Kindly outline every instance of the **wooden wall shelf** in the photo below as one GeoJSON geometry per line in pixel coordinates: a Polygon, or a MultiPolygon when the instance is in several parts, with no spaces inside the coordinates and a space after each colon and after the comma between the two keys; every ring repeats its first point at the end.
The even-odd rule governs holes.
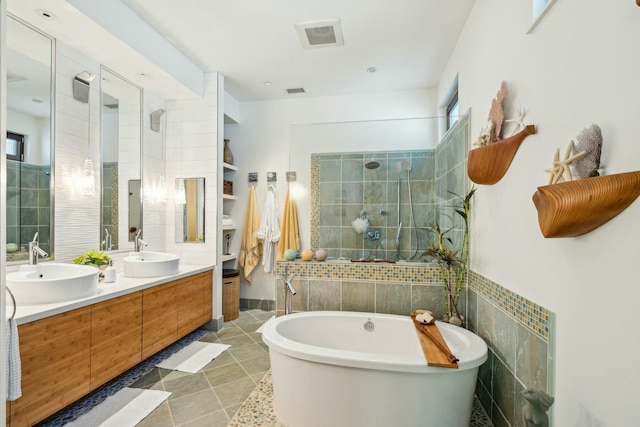
{"type": "Polygon", "coordinates": [[[539,187],[532,199],[538,211],[538,220],[540,228],[544,237],[575,237],[589,232],[600,226],[616,216],[630,205],[640,194],[640,171],[589,178],[568,182],[539,187]]]}
{"type": "Polygon", "coordinates": [[[535,134],[536,130],[534,125],[527,125],[524,130],[508,138],[480,147],[470,150],[468,156],[467,172],[470,179],[477,184],[491,185],[497,183],[506,173],[522,141],[529,135],[535,134]]]}

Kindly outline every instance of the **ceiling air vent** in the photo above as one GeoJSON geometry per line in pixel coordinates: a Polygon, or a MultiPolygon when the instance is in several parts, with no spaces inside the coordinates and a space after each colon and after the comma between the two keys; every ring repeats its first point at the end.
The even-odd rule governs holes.
{"type": "Polygon", "coordinates": [[[305,89],[303,88],[290,88],[285,91],[289,94],[305,93],[305,89]]]}
{"type": "Polygon", "coordinates": [[[332,20],[307,22],[296,24],[295,27],[303,47],[307,49],[312,48],[334,46],[339,46],[344,44],[340,22],[337,18],[332,20]]]}

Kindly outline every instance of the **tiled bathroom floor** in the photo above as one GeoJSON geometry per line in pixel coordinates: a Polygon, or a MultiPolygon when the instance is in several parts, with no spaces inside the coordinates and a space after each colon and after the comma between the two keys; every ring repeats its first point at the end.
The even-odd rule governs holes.
{"type": "MultiPolygon", "coordinates": [[[[264,322],[273,316],[273,312],[258,310],[242,311],[237,319],[226,323],[220,332],[198,331],[166,351],[174,352],[196,339],[207,342],[219,342],[232,345],[229,349],[198,372],[194,374],[155,368],[157,361],[152,360],[136,368],[106,388],[115,389],[126,386],[169,391],[173,394],[140,423],[137,427],[205,427],[280,427],[284,425],[276,420],[273,410],[268,347],[262,342],[261,334],[255,332],[264,322]],[[136,379],[128,382],[126,377],[136,379]]],[[[62,426],[95,404],[102,397],[90,396],[63,413],[42,424],[47,427],[62,426]]],[[[476,398],[470,427],[492,427],[491,423],[476,398]]],[[[97,394],[106,394],[106,390],[97,394]]]]}

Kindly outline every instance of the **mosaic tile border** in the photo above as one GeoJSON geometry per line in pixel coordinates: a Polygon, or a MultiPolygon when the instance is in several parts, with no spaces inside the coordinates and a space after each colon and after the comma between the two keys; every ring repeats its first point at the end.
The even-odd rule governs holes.
{"type": "Polygon", "coordinates": [[[481,295],[512,316],[518,321],[536,333],[548,342],[550,337],[550,327],[552,320],[552,312],[529,300],[501,286],[487,278],[473,271],[469,271],[468,284],[469,288],[481,295]]]}
{"type": "Polygon", "coordinates": [[[296,273],[298,277],[312,278],[335,279],[363,280],[402,283],[417,283],[440,284],[441,280],[439,266],[434,263],[423,263],[397,264],[370,262],[340,262],[296,261],[276,261],[276,275],[296,273]]]}
{"type": "Polygon", "coordinates": [[[320,155],[316,154],[311,154],[311,164],[310,189],[311,195],[310,199],[311,203],[311,217],[310,219],[311,231],[310,235],[312,248],[318,248],[319,246],[320,235],[319,230],[319,206],[320,184],[319,173],[320,175],[320,155]]]}

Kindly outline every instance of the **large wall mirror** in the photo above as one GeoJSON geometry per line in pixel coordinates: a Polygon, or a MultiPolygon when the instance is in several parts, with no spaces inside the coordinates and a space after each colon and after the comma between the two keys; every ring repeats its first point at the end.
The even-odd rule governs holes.
{"type": "Polygon", "coordinates": [[[53,121],[52,117],[54,40],[8,14],[7,19],[7,41],[6,58],[7,80],[7,180],[6,229],[7,261],[22,261],[28,258],[28,242],[33,240],[37,232],[40,245],[52,258],[53,250],[53,175],[52,165],[54,148],[53,139],[53,121]]]}
{"type": "Polygon", "coordinates": [[[204,243],[205,239],[204,231],[205,203],[205,178],[176,178],[176,208],[175,212],[176,218],[175,222],[176,226],[175,232],[176,242],[183,243],[204,243]]]}
{"type": "Polygon", "coordinates": [[[142,226],[142,203],[140,191],[141,174],[142,106],[142,89],[107,68],[101,67],[101,174],[102,178],[101,193],[101,215],[100,238],[102,250],[110,251],[121,250],[132,250],[134,237],[142,226]]]}

